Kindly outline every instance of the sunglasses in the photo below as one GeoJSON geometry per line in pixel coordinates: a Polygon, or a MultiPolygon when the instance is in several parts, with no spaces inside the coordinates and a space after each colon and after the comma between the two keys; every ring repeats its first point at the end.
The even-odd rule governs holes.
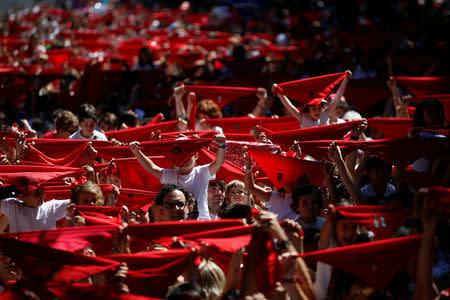
{"type": "Polygon", "coordinates": [[[186,203],[184,202],[178,201],[176,202],[164,202],[164,206],[168,209],[172,209],[176,207],[180,208],[184,208],[186,205],[186,203]]]}

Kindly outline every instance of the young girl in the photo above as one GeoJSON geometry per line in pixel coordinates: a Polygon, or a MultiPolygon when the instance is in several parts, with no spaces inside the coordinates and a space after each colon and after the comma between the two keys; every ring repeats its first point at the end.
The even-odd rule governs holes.
{"type": "Polygon", "coordinates": [[[346,72],[346,76],[342,82],[334,98],[333,98],[328,106],[326,106],[327,101],[324,99],[316,98],[307,103],[305,109],[305,113],[297,109],[285,95],[280,94],[276,94],[275,83],[272,89],[273,93],[278,95],[284,107],[298,120],[300,124],[300,128],[307,128],[325,125],[330,125],[330,118],[336,115],[335,111],[344,93],[349,79],[351,78],[352,74],[348,69],[346,72]]]}

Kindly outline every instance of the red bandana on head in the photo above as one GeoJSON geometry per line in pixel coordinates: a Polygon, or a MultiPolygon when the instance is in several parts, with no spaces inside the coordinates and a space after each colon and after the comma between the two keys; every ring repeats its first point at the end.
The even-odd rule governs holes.
{"type": "Polygon", "coordinates": [[[256,99],[256,94],[258,90],[255,88],[231,87],[232,86],[215,86],[185,85],[185,90],[188,92],[194,92],[201,99],[212,99],[221,109],[229,103],[238,99],[241,98],[252,96],[256,99]]]}
{"type": "Polygon", "coordinates": [[[338,269],[340,269],[353,275],[369,284],[381,289],[385,287],[396,273],[403,267],[408,260],[410,256],[415,255],[419,249],[422,236],[420,235],[390,239],[329,249],[311,252],[300,255],[306,260],[319,261],[329,264],[338,269]]]}
{"type": "Polygon", "coordinates": [[[325,98],[337,84],[338,84],[347,76],[344,72],[303,79],[293,81],[281,83],[277,85],[277,92],[286,96],[302,104],[306,104],[316,97],[325,98]]]}
{"type": "Polygon", "coordinates": [[[171,132],[175,131],[178,121],[169,121],[167,122],[162,122],[155,124],[149,124],[139,127],[122,130],[113,131],[105,132],[106,136],[110,139],[114,138],[115,139],[122,142],[129,143],[135,141],[146,141],[150,140],[150,133],[158,130],[162,132],[171,132]]]}
{"type": "Polygon", "coordinates": [[[256,162],[263,170],[271,180],[277,189],[281,189],[287,184],[295,180],[302,175],[307,174],[310,176],[311,183],[320,186],[324,178],[323,171],[325,164],[322,162],[297,159],[295,158],[272,154],[266,152],[255,150],[249,151],[250,154],[256,162]]]}
{"type": "Polygon", "coordinates": [[[355,223],[363,226],[374,233],[377,240],[386,239],[391,237],[393,233],[395,233],[401,224],[407,220],[409,216],[409,212],[407,208],[392,206],[381,206],[357,205],[359,206],[337,207],[336,211],[342,214],[346,218],[350,219],[355,223]]]}

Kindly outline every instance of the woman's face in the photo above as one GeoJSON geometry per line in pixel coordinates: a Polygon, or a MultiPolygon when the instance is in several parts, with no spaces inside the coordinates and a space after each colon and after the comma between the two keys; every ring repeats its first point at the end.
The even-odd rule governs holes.
{"type": "Polygon", "coordinates": [[[354,244],[356,240],[358,233],[358,229],[357,224],[353,223],[350,219],[343,218],[343,219],[338,220],[336,224],[335,233],[336,239],[340,247],[341,246],[345,246],[354,244]]]}
{"type": "Polygon", "coordinates": [[[228,204],[237,203],[239,203],[249,205],[250,203],[250,198],[249,193],[246,189],[239,187],[234,187],[229,190],[227,197],[228,199],[228,204]]]}

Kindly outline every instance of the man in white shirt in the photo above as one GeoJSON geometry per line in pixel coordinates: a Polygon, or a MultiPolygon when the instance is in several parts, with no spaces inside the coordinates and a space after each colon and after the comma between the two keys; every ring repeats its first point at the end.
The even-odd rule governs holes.
{"type": "Polygon", "coordinates": [[[219,180],[221,181],[213,181],[209,183],[208,188],[208,207],[211,220],[217,220],[221,218],[218,216],[219,210],[225,198],[225,193],[226,185],[225,181],[219,180]]]}
{"type": "Polygon", "coordinates": [[[106,141],[108,140],[106,136],[102,133],[96,130],[95,131],[97,118],[96,111],[94,106],[90,104],[82,104],[79,109],[78,116],[80,127],[80,129],[70,136],[69,139],[95,140],[106,141]]]}
{"type": "Polygon", "coordinates": [[[225,157],[225,147],[226,149],[225,136],[222,134],[218,134],[213,138],[218,148],[215,160],[209,164],[200,166],[196,166],[196,161],[198,157],[198,152],[194,155],[182,166],[175,166],[175,169],[164,169],[158,166],[149,158],[142,153],[139,149],[139,144],[137,141],[130,143],[130,148],[133,153],[143,168],[158,179],[164,184],[171,183],[183,187],[192,194],[196,201],[199,214],[199,219],[204,220],[210,220],[208,205],[208,182],[215,179],[215,175],[224,163],[225,157]]]}

